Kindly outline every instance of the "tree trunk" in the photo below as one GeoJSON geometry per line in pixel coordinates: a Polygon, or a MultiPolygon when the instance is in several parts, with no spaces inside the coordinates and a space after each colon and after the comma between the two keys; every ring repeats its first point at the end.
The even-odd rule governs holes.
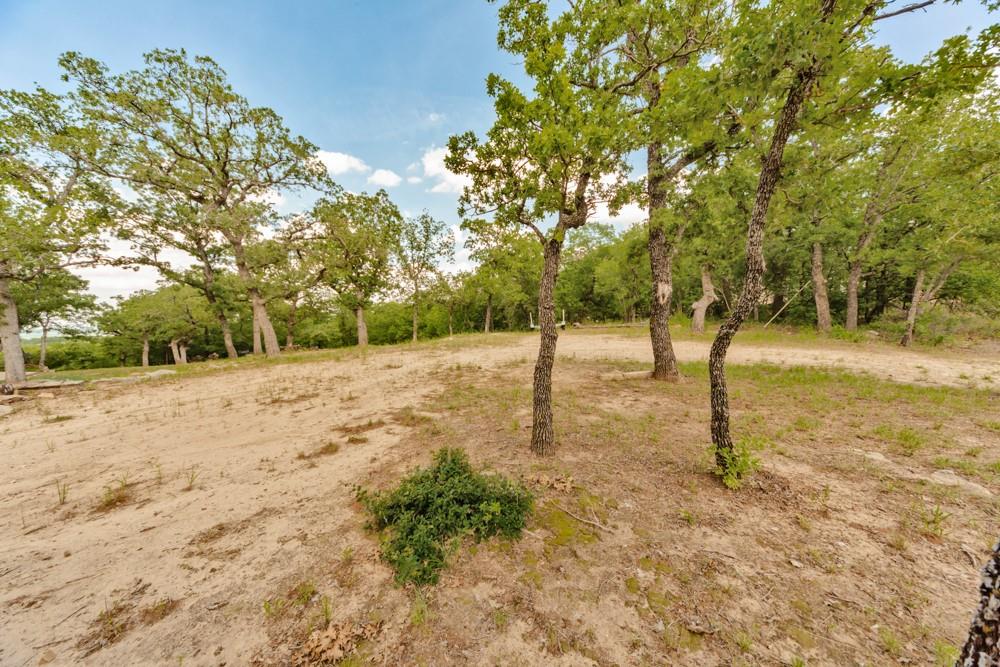
{"type": "Polygon", "coordinates": [[[701,266],[701,273],[702,296],[697,301],[692,304],[692,321],[691,326],[693,332],[701,334],[705,332],[705,322],[707,310],[717,299],[710,272],[707,266],[701,266]]]}
{"type": "Polygon", "coordinates": [[[143,334],[142,361],[142,367],[147,368],[149,365],[149,358],[150,346],[148,334],[143,334]]]}
{"type": "Polygon", "coordinates": [[[832,328],[832,323],[827,286],[827,280],[825,276],[823,262],[823,248],[819,242],[813,242],[812,255],[811,273],[815,306],[817,318],[817,328],[821,333],[828,334],[832,328]]]}
{"type": "Polygon", "coordinates": [[[357,330],[358,346],[367,346],[369,341],[368,338],[368,332],[363,307],[358,306],[355,311],[357,323],[357,330]]]}
{"type": "Polygon", "coordinates": [[[487,298],[485,315],[484,324],[484,333],[489,333],[493,330],[492,317],[492,294],[487,294],[487,298]]]}
{"type": "MultiPolygon", "coordinates": [[[[250,296],[253,312],[263,338],[263,345],[267,358],[280,356],[280,346],[274,329],[266,309],[266,305],[258,288],[254,286],[254,281],[247,262],[242,240],[232,237],[227,239],[232,247],[239,276],[247,286],[248,295],[250,296]]],[[[255,343],[255,355],[259,352],[255,343]]]]}
{"type": "Polygon", "coordinates": [[[261,342],[261,332],[260,323],[255,309],[254,308],[252,319],[252,351],[253,355],[260,355],[263,350],[261,342]]]}
{"type": "Polygon", "coordinates": [[[847,298],[845,322],[845,329],[849,331],[857,331],[858,323],[859,303],[858,294],[862,272],[862,264],[860,259],[850,261],[847,285],[847,298]]]}
{"type": "Polygon", "coordinates": [[[453,305],[449,305],[448,312],[449,333],[449,337],[453,337],[453,312],[454,308],[453,305]]]}
{"type": "Polygon", "coordinates": [[[175,365],[179,365],[184,363],[181,356],[178,344],[178,340],[173,339],[169,341],[169,345],[173,361],[175,365]]]}
{"type": "Polygon", "coordinates": [[[916,320],[919,313],[919,308],[923,295],[923,284],[925,276],[925,270],[921,268],[917,272],[910,304],[907,315],[905,332],[900,342],[901,346],[908,346],[914,341],[914,332],[916,320]]]}
{"type": "Polygon", "coordinates": [[[554,435],[551,396],[551,380],[558,335],[555,316],[554,290],[558,272],[562,243],[561,237],[545,240],[543,258],[543,269],[539,287],[539,315],[540,343],[538,356],[534,370],[533,393],[533,425],[531,443],[531,449],[535,454],[544,455],[550,454],[554,447],[554,435]]]}
{"type": "Polygon", "coordinates": [[[9,288],[9,281],[5,278],[0,278],[0,323],[0,344],[4,357],[5,383],[10,384],[24,382],[27,378],[23,352],[19,335],[20,327],[17,308],[9,288]]]}
{"type": "Polygon", "coordinates": [[[277,336],[267,312],[266,305],[257,288],[252,288],[250,292],[252,305],[257,314],[257,318],[260,326],[260,332],[263,338],[263,343],[266,356],[270,358],[279,356],[280,352],[280,347],[277,336]]]}
{"type": "MultiPolygon", "coordinates": [[[[818,66],[814,63],[797,72],[773,131],[770,147],[762,165],[748,227],[746,246],[746,274],[741,292],[729,318],[721,325],[710,350],[709,365],[711,392],[711,432],[718,466],[726,469],[733,446],[729,426],[729,406],[724,364],[729,345],[745,319],[754,311],[762,291],[765,266],[763,251],[764,228],[769,205],[780,176],[785,145],[795,125],[799,110],[819,75],[818,66]]],[[[833,0],[823,0],[823,20],[828,18],[833,10],[833,0]]]]}
{"type": "Polygon", "coordinates": [[[218,317],[223,335],[224,344],[228,358],[234,359],[238,358],[238,353],[233,342],[233,338],[231,328],[228,319],[221,310],[218,313],[218,317]]]}
{"type": "Polygon", "coordinates": [[[184,344],[180,344],[178,347],[179,349],[181,361],[180,363],[184,364],[188,364],[187,353],[188,347],[184,344]]]}
{"type": "Polygon", "coordinates": [[[650,335],[654,360],[653,378],[658,380],[677,381],[679,374],[669,330],[669,317],[673,287],[672,274],[673,251],[667,245],[665,229],[652,222],[654,206],[651,200],[650,209],[650,224],[648,236],[648,247],[652,277],[652,298],[650,316],[650,335]]]}
{"type": "Polygon", "coordinates": [[[980,602],[972,621],[968,638],[955,667],[1000,667],[1000,559],[1000,540],[994,546],[990,559],[982,570],[980,589],[980,602]]]}
{"type": "Polygon", "coordinates": [[[44,325],[42,327],[42,334],[40,342],[38,367],[41,372],[47,370],[46,365],[47,348],[48,326],[44,325]]]}

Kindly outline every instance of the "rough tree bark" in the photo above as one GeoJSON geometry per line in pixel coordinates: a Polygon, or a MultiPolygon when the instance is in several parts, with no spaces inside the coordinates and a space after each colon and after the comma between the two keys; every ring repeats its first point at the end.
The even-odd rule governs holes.
{"type": "Polygon", "coordinates": [[[858,296],[863,270],[863,256],[875,236],[875,228],[881,220],[881,216],[873,213],[871,219],[866,208],[865,219],[866,230],[859,239],[854,251],[853,256],[848,262],[847,300],[845,322],[845,330],[856,331],[858,324],[859,302],[858,296]]]}
{"type": "Polygon", "coordinates": [[[142,367],[149,367],[149,358],[150,346],[149,339],[148,335],[143,334],[142,359],[142,367]]]}
{"type": "Polygon", "coordinates": [[[187,345],[182,343],[178,345],[178,347],[180,354],[181,364],[188,364],[187,353],[188,348],[187,345]]]}
{"type": "Polygon", "coordinates": [[[701,266],[701,273],[702,296],[692,304],[692,321],[691,325],[693,332],[701,334],[705,332],[705,322],[707,310],[717,299],[709,268],[706,266],[701,266]]]}
{"type": "Polygon", "coordinates": [[[830,333],[832,325],[826,277],[824,272],[822,244],[814,241],[812,251],[811,275],[817,319],[817,329],[824,334],[830,333]]]}
{"type": "MultiPolygon", "coordinates": [[[[729,426],[729,406],[725,372],[725,358],[733,337],[757,304],[762,290],[765,267],[763,252],[764,227],[769,205],[778,181],[783,161],[783,151],[796,122],[799,110],[819,75],[818,65],[813,63],[797,71],[773,131],[771,142],[762,165],[748,227],[746,246],[746,273],[742,289],[730,316],[720,327],[710,350],[709,365],[711,392],[711,432],[718,466],[725,468],[733,447],[729,426]]],[[[823,19],[828,18],[833,10],[833,0],[824,0],[822,10],[823,19]]]]}
{"type": "Polygon", "coordinates": [[[5,382],[9,384],[24,382],[27,378],[24,357],[19,334],[20,326],[16,304],[10,291],[8,279],[0,277],[0,348],[3,352],[4,360],[5,382]]]}
{"type": "Polygon", "coordinates": [[[493,330],[492,321],[492,294],[487,294],[486,308],[484,322],[484,333],[489,333],[493,330]]]}
{"type": "Polygon", "coordinates": [[[990,560],[983,568],[980,586],[980,601],[972,621],[968,638],[955,667],[1000,667],[1000,540],[994,545],[990,560]]]}
{"type": "Polygon", "coordinates": [[[356,317],[358,346],[367,346],[369,341],[367,328],[363,306],[358,306],[355,311],[356,317]]]}
{"type": "Polygon", "coordinates": [[[539,352],[534,371],[533,392],[533,426],[531,442],[531,449],[535,454],[544,455],[550,454],[554,446],[554,435],[551,400],[551,379],[558,334],[555,315],[554,290],[559,267],[562,244],[561,234],[557,233],[556,237],[545,240],[543,252],[543,269],[539,289],[539,316],[540,338],[539,352]]]}
{"type": "Polygon", "coordinates": [[[914,330],[917,317],[919,313],[919,308],[923,295],[923,284],[925,277],[925,271],[922,267],[917,272],[906,320],[906,328],[903,336],[899,345],[908,346],[914,341],[914,330]]]}
{"type": "MultiPolygon", "coordinates": [[[[672,264],[676,246],[668,247],[665,230],[651,221],[648,236],[648,247],[652,278],[652,296],[650,316],[650,334],[654,360],[653,378],[658,380],[677,381],[679,374],[669,330],[669,316],[673,289],[672,272],[672,264]]],[[[653,210],[652,197],[649,210],[653,210]]]]}

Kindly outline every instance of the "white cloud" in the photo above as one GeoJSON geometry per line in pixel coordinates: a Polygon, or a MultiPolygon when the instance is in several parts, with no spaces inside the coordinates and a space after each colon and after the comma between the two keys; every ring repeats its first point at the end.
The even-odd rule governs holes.
{"type": "Polygon", "coordinates": [[[394,187],[400,184],[402,179],[399,175],[392,171],[387,169],[377,169],[367,179],[368,183],[382,187],[394,187]]]}
{"type": "Polygon", "coordinates": [[[286,201],[284,196],[282,193],[275,190],[270,190],[262,194],[256,195],[252,195],[247,198],[251,201],[268,204],[275,208],[281,207],[286,201]]]}
{"type": "Polygon", "coordinates": [[[430,123],[435,124],[444,120],[445,117],[444,114],[433,112],[427,115],[427,121],[430,123]]]}
{"type": "Polygon", "coordinates": [[[416,184],[421,183],[423,179],[421,177],[417,176],[410,176],[406,179],[408,183],[412,184],[416,184]]]}
{"type": "Polygon", "coordinates": [[[435,193],[461,193],[464,188],[471,184],[471,179],[466,175],[455,174],[446,167],[444,161],[448,153],[447,147],[431,147],[425,151],[421,159],[424,176],[436,182],[429,191],[435,193]]]}
{"type": "Polygon", "coordinates": [[[616,216],[612,216],[606,203],[601,203],[596,206],[593,217],[596,222],[604,223],[608,223],[625,228],[632,226],[647,219],[648,215],[645,209],[634,203],[630,203],[623,206],[616,216]]]}
{"type": "Polygon", "coordinates": [[[338,152],[319,150],[315,156],[324,164],[331,175],[340,175],[351,172],[364,173],[372,169],[362,160],[354,156],[347,154],[338,152]]]}
{"type": "MultiPolygon", "coordinates": [[[[155,268],[144,266],[137,269],[104,265],[92,267],[75,267],[71,271],[89,282],[88,291],[97,296],[101,302],[110,302],[113,296],[125,296],[142,289],[150,290],[155,289],[161,277],[155,268]]],[[[168,263],[175,269],[184,270],[194,264],[194,258],[182,251],[168,247],[160,254],[159,259],[168,263]]],[[[112,238],[106,238],[108,246],[106,255],[110,258],[117,259],[128,257],[131,253],[131,247],[128,242],[112,238]]]]}

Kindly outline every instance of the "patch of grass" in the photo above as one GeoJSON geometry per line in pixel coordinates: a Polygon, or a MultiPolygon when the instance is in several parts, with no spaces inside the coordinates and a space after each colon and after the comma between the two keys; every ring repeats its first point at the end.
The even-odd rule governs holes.
{"type": "Polygon", "coordinates": [[[935,658],[935,664],[939,667],[951,667],[955,665],[960,655],[960,650],[947,642],[937,641],[934,648],[935,658]]]}
{"type": "Polygon", "coordinates": [[[433,466],[417,470],[407,477],[393,491],[372,493],[364,489],[357,489],[357,499],[372,516],[369,527],[384,534],[381,546],[382,557],[394,567],[396,583],[435,584],[445,565],[448,551],[456,546],[456,539],[469,534],[478,541],[497,535],[510,539],[519,537],[533,506],[532,496],[524,487],[497,475],[482,474],[473,470],[463,449],[444,448],[435,452],[433,466]]]}
{"type": "Polygon", "coordinates": [[[187,482],[186,486],[182,489],[185,491],[192,491],[200,474],[200,472],[196,466],[192,464],[185,473],[185,478],[187,482]]]}
{"type": "Polygon", "coordinates": [[[409,617],[410,624],[416,627],[423,625],[430,619],[430,614],[426,598],[418,589],[415,594],[412,602],[409,617]]]}
{"type": "MultiPolygon", "coordinates": [[[[308,453],[303,452],[299,452],[296,458],[302,460],[307,460],[318,457],[332,455],[338,452],[340,447],[338,443],[330,441],[320,447],[312,452],[308,453]]],[[[351,442],[350,438],[347,442],[351,442]]]]}
{"type": "Polygon", "coordinates": [[[368,436],[358,435],[350,435],[347,439],[347,444],[362,444],[368,442],[369,440],[368,436]]]}
{"type": "Polygon", "coordinates": [[[101,498],[96,508],[97,511],[108,511],[125,504],[131,499],[131,491],[129,486],[127,474],[123,474],[112,484],[104,487],[101,498]]]}
{"type": "Polygon", "coordinates": [[[911,456],[926,445],[926,439],[921,433],[910,427],[905,427],[895,428],[890,425],[883,424],[876,427],[873,432],[876,436],[897,446],[901,453],[907,456],[911,456]]]}
{"type": "Polygon", "coordinates": [[[267,599],[263,601],[262,606],[265,617],[270,618],[276,618],[282,616],[288,608],[288,601],[283,598],[276,598],[274,599],[267,599]]]}
{"type": "Polygon", "coordinates": [[[951,515],[943,511],[940,506],[936,506],[928,510],[921,511],[921,518],[923,529],[925,535],[939,539],[943,538],[946,531],[945,523],[951,515]]]}
{"type": "Polygon", "coordinates": [[[902,644],[891,628],[885,627],[879,628],[879,638],[884,651],[891,656],[898,658],[902,653],[902,644]]]}
{"type": "Polygon", "coordinates": [[[315,585],[311,582],[306,581],[301,583],[290,592],[289,596],[293,601],[301,606],[305,606],[309,604],[317,592],[315,585]]]}
{"type": "Polygon", "coordinates": [[[58,505],[64,505],[66,501],[67,497],[68,489],[68,483],[64,481],[57,479],[55,483],[57,492],[58,500],[58,505]]]}

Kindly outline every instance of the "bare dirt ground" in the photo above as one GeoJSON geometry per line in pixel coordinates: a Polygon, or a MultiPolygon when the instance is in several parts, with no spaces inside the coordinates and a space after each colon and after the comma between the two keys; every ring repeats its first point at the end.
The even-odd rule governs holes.
{"type": "MultiPolygon", "coordinates": [[[[374,350],[331,361],[260,366],[130,385],[88,385],[24,403],[0,423],[0,664],[181,665],[309,664],[300,649],[312,632],[349,623],[369,623],[372,635],[351,646],[347,664],[639,665],[644,664],[934,664],[962,638],[975,597],[977,568],[1000,522],[1000,400],[991,387],[1000,375],[1000,359],[899,351],[734,346],[730,362],[839,367],[897,380],[952,388],[918,387],[835,373],[733,366],[733,429],[758,444],[763,467],[745,488],[729,492],[711,475],[707,457],[707,382],[694,363],[680,384],[599,380],[610,371],[635,369],[651,358],[645,338],[567,332],[560,337],[555,386],[558,452],[544,461],[527,454],[531,369],[537,343],[534,336],[498,335],[374,350]],[[439,586],[423,591],[396,588],[354,499],[354,485],[384,487],[444,445],[466,447],[473,462],[525,480],[536,494],[536,514],[521,542],[463,546],[439,586]]],[[[676,349],[682,361],[707,357],[707,343],[680,341],[676,349]]]]}

